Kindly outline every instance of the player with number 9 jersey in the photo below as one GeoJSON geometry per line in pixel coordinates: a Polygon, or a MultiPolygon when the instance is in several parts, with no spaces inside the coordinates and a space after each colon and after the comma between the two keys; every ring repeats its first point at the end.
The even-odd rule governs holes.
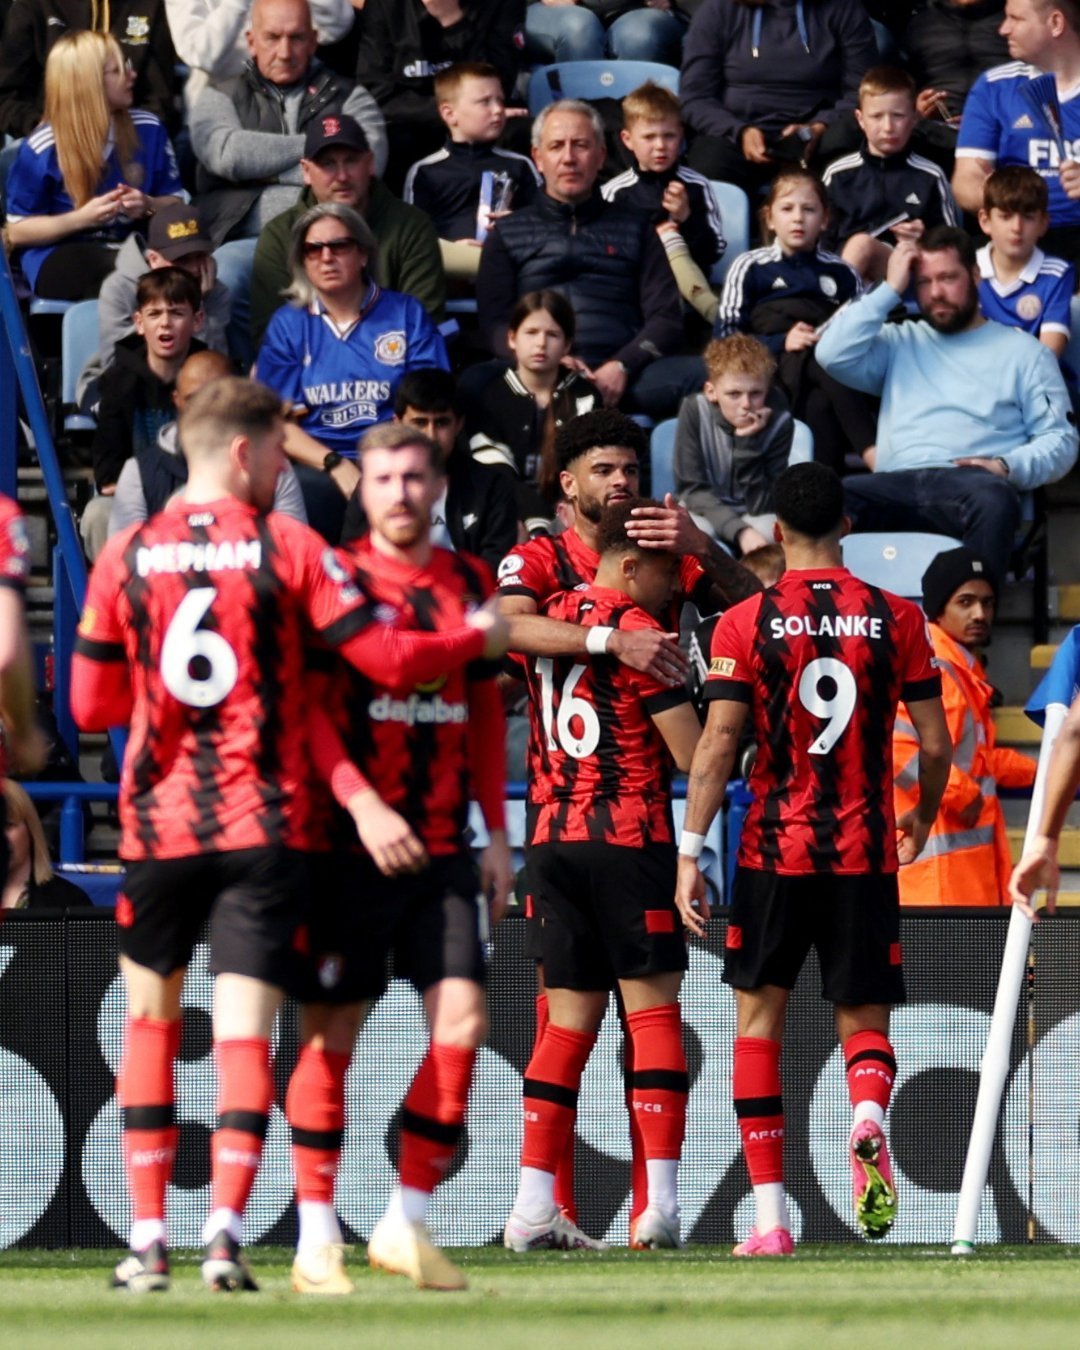
{"type": "Polygon", "coordinates": [[[742,831],[739,866],[785,874],[821,873],[864,874],[898,870],[892,799],[891,736],[898,700],[930,698],[941,688],[922,613],[915,604],[868,585],[843,569],[788,571],[776,585],[721,615],[714,630],[704,698],[743,701],[750,706],[758,751],[749,780],[752,801],[742,831]]]}

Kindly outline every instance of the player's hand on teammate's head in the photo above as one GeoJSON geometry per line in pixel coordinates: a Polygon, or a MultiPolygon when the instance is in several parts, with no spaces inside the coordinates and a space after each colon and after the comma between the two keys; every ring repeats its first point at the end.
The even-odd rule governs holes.
{"type": "Polygon", "coordinates": [[[634,508],[626,527],[627,536],[643,547],[659,549],[681,555],[701,553],[709,544],[708,536],[696,525],[689,511],[677,502],[672,493],[666,493],[662,506],[644,506],[634,508]]]}
{"type": "Polygon", "coordinates": [[[705,879],[695,859],[688,857],[680,856],[678,862],[676,904],[686,930],[697,937],[704,938],[706,931],[706,923],[711,914],[705,879]]]}
{"type": "Polygon", "coordinates": [[[688,658],[678,644],[676,633],[663,633],[656,629],[623,630],[616,629],[609,640],[607,652],[632,669],[649,675],[660,682],[676,687],[684,683],[689,666],[688,658]]]}
{"type": "Polygon", "coordinates": [[[490,660],[499,658],[507,651],[509,644],[509,626],[506,619],[498,612],[499,596],[492,597],[482,606],[472,611],[467,618],[468,625],[478,629],[485,633],[484,657],[490,660]]]}
{"type": "Polygon", "coordinates": [[[482,852],[480,864],[482,893],[488,901],[490,922],[493,927],[505,917],[514,881],[512,858],[505,831],[492,831],[488,845],[482,852]]]}
{"type": "Polygon", "coordinates": [[[1037,921],[1039,914],[1034,899],[1039,889],[1045,889],[1045,912],[1050,915],[1056,913],[1056,903],[1060,877],[1056,842],[1045,836],[1036,836],[1013,870],[1008,885],[1008,897],[1031,921],[1037,921]]]}

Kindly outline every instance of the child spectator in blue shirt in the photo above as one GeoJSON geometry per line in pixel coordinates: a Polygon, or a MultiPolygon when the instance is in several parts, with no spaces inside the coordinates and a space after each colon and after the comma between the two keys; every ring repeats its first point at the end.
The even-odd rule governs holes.
{"type": "Polygon", "coordinates": [[[859,85],[859,106],[854,115],[866,138],[862,149],[834,161],[824,172],[823,179],[829,202],[829,223],[823,239],[828,248],[838,249],[868,283],[884,279],[892,244],[903,237],[917,241],[925,231],[939,225],[958,225],[957,211],[946,176],[937,164],[909,150],[910,138],[918,122],[914,81],[904,70],[878,66],[866,73],[859,85]]]}
{"type": "Polygon", "coordinates": [[[434,78],[435,98],[440,117],[448,129],[448,140],[441,149],[412,165],[405,178],[403,199],[427,213],[438,231],[446,275],[459,279],[474,279],[479,265],[480,249],[490,222],[491,192],[501,183],[505,186],[504,199],[495,203],[505,209],[527,205],[534,197],[541,179],[528,158],[495,145],[507,122],[505,94],[498,70],[485,62],[461,62],[444,69],[434,78]],[[481,204],[485,180],[489,200],[481,204]]]}
{"type": "Polygon", "coordinates": [[[1075,270],[1069,262],[1045,255],[1037,244],[1049,227],[1047,182],[1034,170],[1023,166],[1008,166],[995,170],[986,180],[979,225],[990,241],[977,254],[980,272],[979,303],[985,317],[1033,334],[1060,359],[1070,338],[1070,301],[1076,289],[1075,270]]]}

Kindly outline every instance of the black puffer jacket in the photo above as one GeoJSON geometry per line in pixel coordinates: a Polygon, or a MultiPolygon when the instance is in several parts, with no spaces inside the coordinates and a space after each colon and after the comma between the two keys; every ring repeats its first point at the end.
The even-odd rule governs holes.
{"type": "Polygon", "coordinates": [[[998,31],[1003,18],[1004,0],[978,0],[972,4],[956,4],[946,0],[932,0],[928,6],[913,16],[903,36],[902,45],[907,57],[907,64],[919,90],[931,88],[944,90],[950,94],[950,111],[959,116],[964,99],[978,76],[989,68],[1009,61],[1008,43],[998,31]]]}
{"type": "MultiPolygon", "coordinates": [[[[41,120],[44,100],[44,70],[47,54],[56,40],[65,34],[94,27],[95,12],[104,7],[86,0],[14,0],[7,14],[0,43],[0,132],[16,137],[26,136],[41,120]]],[[[136,73],[133,106],[156,114],[172,134],[178,129],[176,58],[166,17],[164,0],[110,0],[110,31],[117,39],[136,73]]]]}
{"type": "Polygon", "coordinates": [[[532,204],[512,213],[494,227],[483,247],[476,289],[481,331],[491,351],[506,356],[505,332],[516,299],[529,292],[549,288],[562,293],[575,310],[578,328],[573,352],[592,366],[617,358],[634,376],[657,356],[678,352],[683,335],[679,295],[665,253],[648,216],[605,202],[598,192],[580,205],[566,205],[541,192],[532,204]]]}

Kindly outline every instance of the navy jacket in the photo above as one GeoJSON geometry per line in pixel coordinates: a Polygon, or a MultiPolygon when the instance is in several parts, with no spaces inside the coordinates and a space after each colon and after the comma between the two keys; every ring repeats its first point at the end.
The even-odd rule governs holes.
{"type": "Polygon", "coordinates": [[[860,77],[879,60],[872,27],[860,0],[770,0],[761,6],[734,0],[705,0],[691,22],[684,44],[680,94],[687,123],[697,133],[736,138],[743,127],[754,124],[770,137],[792,122],[825,121],[855,106],[860,77]]]}
{"type": "Polygon", "coordinates": [[[532,204],[497,222],[483,246],[476,288],[481,333],[491,351],[505,357],[507,321],[517,299],[531,291],[549,288],[559,291],[572,304],[578,321],[574,352],[592,367],[616,358],[635,376],[655,357],[678,352],[683,337],[680,299],[667,257],[649,217],[604,201],[598,192],[580,205],[563,205],[542,191],[532,204]]]}

